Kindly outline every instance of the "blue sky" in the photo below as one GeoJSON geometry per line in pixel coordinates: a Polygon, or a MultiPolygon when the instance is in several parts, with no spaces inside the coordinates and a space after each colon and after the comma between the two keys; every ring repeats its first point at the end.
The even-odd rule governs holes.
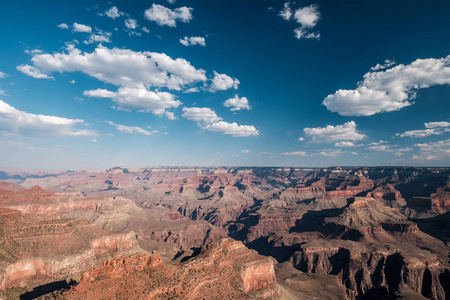
{"type": "Polygon", "coordinates": [[[450,162],[450,17],[450,1],[259,1],[191,1],[187,0],[133,1],[4,1],[0,6],[0,166],[45,169],[102,169],[119,165],[130,167],[166,165],[199,165],[289,166],[386,165],[448,166],[450,162]]]}

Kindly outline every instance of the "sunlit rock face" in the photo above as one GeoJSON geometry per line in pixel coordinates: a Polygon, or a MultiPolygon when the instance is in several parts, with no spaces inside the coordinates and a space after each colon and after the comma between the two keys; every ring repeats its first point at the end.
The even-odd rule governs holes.
{"type": "MultiPolygon", "coordinates": [[[[52,281],[74,278],[78,281],[84,273],[84,284],[96,284],[88,278],[121,276],[141,294],[156,298],[171,295],[182,298],[188,295],[220,298],[224,288],[231,291],[230,297],[312,298],[316,292],[325,299],[375,299],[387,297],[446,299],[450,296],[449,236],[450,228],[449,202],[450,186],[448,168],[356,168],[143,168],[137,169],[113,168],[104,172],[61,172],[54,176],[24,179],[23,186],[0,182],[0,207],[7,208],[11,218],[30,224],[4,235],[5,243],[0,243],[3,293],[8,293],[18,286],[26,289],[52,281]],[[242,249],[257,255],[246,248],[256,250],[258,254],[273,257],[276,261],[261,259],[243,261],[221,257],[229,252],[238,253],[242,249]],[[187,269],[202,286],[193,289],[175,284],[171,280],[187,269]],[[155,272],[165,279],[153,289],[141,290],[136,284],[148,284],[140,272],[155,272]],[[221,271],[229,275],[230,282],[215,282],[221,271]],[[215,260],[223,270],[209,268],[215,260]],[[276,283],[265,275],[274,273],[277,279],[276,283]],[[31,241],[38,243],[36,247],[23,246],[31,241]],[[208,295],[199,293],[203,289],[208,290],[208,295]],[[57,253],[58,259],[48,260],[57,253]],[[236,241],[223,240],[228,236],[236,241]],[[33,240],[33,236],[46,238],[33,240]],[[73,232],[66,228],[77,228],[73,232]]],[[[96,293],[110,283],[102,280],[106,285],[95,286],[96,293]]]]}

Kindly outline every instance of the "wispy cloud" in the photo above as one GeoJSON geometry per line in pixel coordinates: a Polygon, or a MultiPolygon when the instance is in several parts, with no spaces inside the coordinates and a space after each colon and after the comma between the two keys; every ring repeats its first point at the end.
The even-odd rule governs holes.
{"type": "Polygon", "coordinates": [[[111,121],[105,121],[109,124],[115,127],[116,127],[117,130],[128,134],[137,134],[148,135],[152,135],[152,132],[145,130],[140,127],[134,127],[117,124],[111,121]]]}

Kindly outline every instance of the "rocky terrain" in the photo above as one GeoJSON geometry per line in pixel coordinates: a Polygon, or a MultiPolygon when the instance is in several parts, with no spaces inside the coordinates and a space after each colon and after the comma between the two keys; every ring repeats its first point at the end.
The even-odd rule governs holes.
{"type": "MultiPolygon", "coordinates": [[[[22,250],[12,258],[10,247],[24,242],[10,232],[0,241],[2,274],[11,274],[6,271],[12,264],[32,259],[68,258],[81,251],[92,251],[96,240],[127,235],[128,250],[97,251],[84,269],[64,273],[54,266],[42,268],[56,272],[33,271],[21,282],[22,275],[1,275],[3,293],[19,288],[34,288],[52,281],[74,279],[74,286],[65,292],[61,291],[45,296],[70,299],[79,297],[98,298],[101,292],[104,298],[125,297],[199,299],[233,299],[266,297],[275,299],[391,299],[402,297],[413,299],[450,299],[450,168],[365,167],[357,168],[149,168],[131,169],[116,167],[103,172],[93,170],[79,171],[45,171],[0,170],[4,182],[0,183],[0,204],[7,219],[44,224],[72,224],[70,228],[91,228],[92,236],[85,237],[82,229],[68,231],[68,225],[52,225],[56,237],[63,234],[68,236],[67,241],[74,241],[71,246],[56,238],[55,245],[61,252],[41,253],[40,249],[53,245],[51,238],[32,248],[34,252],[22,250]],[[111,284],[118,275],[126,284],[117,285],[111,284]],[[216,280],[226,274],[227,282],[216,280]],[[142,285],[153,287],[142,291],[142,285]],[[233,265],[242,258],[243,264],[233,265]]],[[[29,236],[48,236],[49,225],[39,225],[29,236]]],[[[4,228],[22,228],[22,224],[13,227],[11,222],[4,228]]],[[[24,234],[21,230],[7,229],[16,234],[24,234]]],[[[24,244],[21,249],[30,248],[24,244]]]]}

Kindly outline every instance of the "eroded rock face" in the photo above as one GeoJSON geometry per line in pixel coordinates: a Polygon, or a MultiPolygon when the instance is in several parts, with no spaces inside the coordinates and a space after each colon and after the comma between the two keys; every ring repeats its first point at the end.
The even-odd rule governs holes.
{"type": "Polygon", "coordinates": [[[338,241],[322,243],[316,241],[302,245],[300,250],[295,253],[292,259],[293,266],[305,272],[337,275],[346,287],[348,295],[353,298],[359,295],[379,295],[386,297],[399,291],[400,287],[407,288],[431,299],[446,299],[445,287],[447,283],[440,280],[446,272],[437,258],[424,251],[411,253],[410,249],[399,246],[362,246],[350,241],[338,241]]]}
{"type": "Polygon", "coordinates": [[[240,242],[229,239],[222,239],[203,248],[200,254],[184,263],[167,265],[162,263],[158,254],[154,253],[149,257],[145,254],[124,257],[105,261],[102,266],[84,274],[80,283],[69,291],[55,297],[63,299],[94,299],[99,297],[108,298],[113,295],[120,298],[171,299],[222,299],[271,298],[279,296],[274,269],[274,260],[257,254],[256,252],[247,248],[240,242]]]}
{"type": "Polygon", "coordinates": [[[74,278],[91,269],[97,262],[109,257],[120,256],[129,253],[138,253],[143,251],[138,245],[134,232],[124,234],[108,232],[101,229],[85,220],[79,219],[39,219],[28,217],[15,210],[0,208],[0,258],[0,293],[11,287],[31,288],[38,285],[54,281],[74,278]]]}
{"type": "MultiPolygon", "coordinates": [[[[24,183],[27,188],[37,184],[57,190],[60,198],[70,199],[66,204],[56,198],[48,203],[42,195],[50,192],[36,187],[24,193],[26,201],[10,204],[35,217],[40,214],[57,215],[62,213],[64,217],[80,217],[93,222],[103,229],[119,231],[134,230],[140,242],[151,253],[153,245],[171,244],[184,255],[189,255],[189,249],[199,247],[229,235],[262,254],[274,256],[279,262],[287,262],[308,273],[294,274],[295,280],[290,281],[289,276],[283,277],[286,289],[294,295],[310,295],[317,288],[325,299],[333,299],[330,290],[317,283],[311,284],[307,294],[295,288],[293,282],[301,282],[306,287],[305,280],[321,278],[327,282],[334,278],[344,287],[349,299],[393,297],[400,294],[406,297],[423,296],[434,299],[446,299],[450,297],[449,266],[450,219],[449,204],[450,185],[448,168],[392,168],[388,167],[360,168],[337,168],[143,168],[139,169],[113,168],[104,172],[61,172],[58,176],[26,179],[24,183]],[[116,200],[108,202],[97,196],[108,197],[116,200]],[[127,202],[119,197],[131,198],[127,202]]],[[[157,286],[150,296],[163,297],[187,292],[175,284],[157,286]]],[[[153,270],[170,282],[168,275],[178,272],[175,267],[163,264],[153,270]]],[[[213,276],[196,288],[208,290],[209,285],[219,284],[213,276]]],[[[242,278],[253,277],[244,272],[239,274],[241,289],[245,294],[246,285],[242,278]]],[[[159,252],[165,260],[168,253],[159,252]]],[[[247,286],[259,285],[256,280],[247,286]]],[[[223,282],[221,288],[231,288],[223,282]]],[[[8,186],[10,194],[15,187],[8,186]]],[[[0,202],[6,198],[0,194],[0,202]]]]}

